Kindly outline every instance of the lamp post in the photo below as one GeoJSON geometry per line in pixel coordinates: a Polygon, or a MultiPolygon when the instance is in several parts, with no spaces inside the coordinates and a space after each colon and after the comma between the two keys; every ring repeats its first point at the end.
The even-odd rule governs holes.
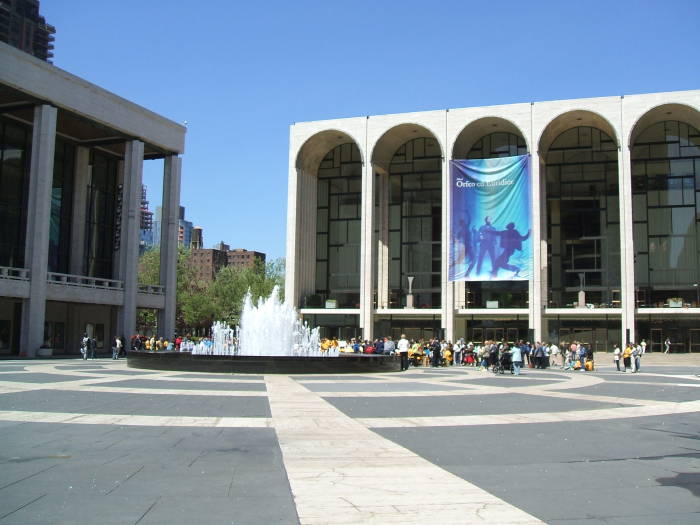
{"type": "Polygon", "coordinates": [[[408,284],[408,291],[406,299],[406,308],[414,308],[414,299],[412,289],[412,284],[415,277],[413,276],[407,276],[408,284]]]}
{"type": "Polygon", "coordinates": [[[694,283],[693,286],[695,288],[696,294],[696,307],[700,307],[700,288],[699,283],[694,283]]]}

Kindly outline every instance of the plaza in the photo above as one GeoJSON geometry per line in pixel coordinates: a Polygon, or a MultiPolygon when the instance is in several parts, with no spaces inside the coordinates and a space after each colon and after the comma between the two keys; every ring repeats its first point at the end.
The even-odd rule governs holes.
{"type": "Polygon", "coordinates": [[[72,523],[165,523],[301,524],[402,523],[490,523],[619,524],[696,523],[700,517],[700,450],[697,445],[700,419],[700,360],[694,355],[645,355],[640,374],[616,373],[610,355],[599,354],[596,372],[564,372],[558,369],[526,370],[521,377],[499,376],[467,367],[413,368],[403,373],[330,376],[185,373],[130,369],[123,360],[0,360],[0,463],[0,524],[72,523]]]}

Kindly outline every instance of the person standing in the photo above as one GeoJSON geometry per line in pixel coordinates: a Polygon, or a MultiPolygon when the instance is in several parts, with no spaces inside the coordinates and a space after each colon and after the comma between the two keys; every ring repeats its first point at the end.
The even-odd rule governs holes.
{"type": "Polygon", "coordinates": [[[81,349],[80,349],[83,359],[86,360],[88,359],[90,340],[87,333],[84,333],[81,342],[81,349]]]}
{"type": "Polygon", "coordinates": [[[464,346],[464,340],[460,338],[453,346],[453,365],[457,366],[461,366],[462,362],[462,353],[464,346]]]}
{"type": "Polygon", "coordinates": [[[114,360],[118,359],[119,351],[118,345],[119,341],[119,339],[116,335],[113,339],[112,344],[112,359],[114,360]]]}
{"type": "Polygon", "coordinates": [[[667,337],[664,342],[664,349],[665,347],[664,353],[667,354],[670,352],[671,342],[669,338],[667,337]]]}
{"type": "Polygon", "coordinates": [[[614,346],[613,355],[614,360],[618,373],[620,370],[620,359],[621,351],[619,347],[619,345],[615,344],[614,346]]]}
{"type": "Polygon", "coordinates": [[[623,371],[627,372],[629,370],[631,373],[631,365],[632,347],[630,343],[628,343],[625,348],[622,355],[623,357],[623,361],[625,370],[623,371]]]}
{"type": "Polygon", "coordinates": [[[439,367],[441,364],[442,358],[440,341],[436,338],[431,339],[431,346],[430,346],[432,361],[432,367],[439,367]]]}
{"type": "MultiPolygon", "coordinates": [[[[396,352],[397,348],[396,347],[396,343],[392,340],[391,336],[384,338],[383,351],[384,353],[388,355],[392,355],[396,352]]],[[[405,338],[405,335],[402,334],[401,338],[405,338]]]]}
{"type": "MultiPolygon", "coordinates": [[[[401,365],[401,371],[408,370],[408,358],[409,342],[406,338],[405,334],[402,334],[398,343],[398,352],[400,357],[401,365]]],[[[393,347],[393,341],[389,340],[393,347]]]]}
{"type": "Polygon", "coordinates": [[[511,349],[511,358],[515,376],[520,375],[520,370],[522,366],[523,361],[522,360],[522,352],[521,347],[516,344],[515,343],[511,349]]]}

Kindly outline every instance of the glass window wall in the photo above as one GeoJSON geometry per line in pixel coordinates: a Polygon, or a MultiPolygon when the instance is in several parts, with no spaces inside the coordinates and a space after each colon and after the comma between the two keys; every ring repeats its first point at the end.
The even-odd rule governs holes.
{"type": "Polygon", "coordinates": [[[88,197],[86,219],[86,235],[85,266],[88,276],[106,278],[113,278],[113,261],[116,227],[115,223],[117,194],[122,189],[117,187],[118,158],[114,157],[92,150],[91,155],[92,174],[87,193],[88,197]]]}
{"type": "Polygon", "coordinates": [[[347,143],[336,147],[327,154],[321,162],[318,172],[317,194],[316,260],[315,296],[307,297],[305,307],[323,307],[326,301],[333,301],[334,306],[340,308],[359,308],[360,296],[361,195],[362,160],[359,150],[354,143],[347,143]]]}
{"type": "Polygon", "coordinates": [[[31,128],[21,126],[6,120],[0,120],[0,266],[7,266],[20,268],[24,267],[24,257],[26,229],[26,218],[31,140],[32,135],[31,128]]]}
{"type": "Polygon", "coordinates": [[[74,170],[75,146],[57,137],[55,148],[53,182],[52,187],[49,244],[48,271],[63,273],[68,273],[69,269],[71,216],[73,207],[72,202],[74,183],[74,170]]]}
{"type": "Polygon", "coordinates": [[[391,308],[403,308],[406,304],[406,295],[408,291],[408,277],[413,276],[412,290],[414,297],[414,306],[418,308],[440,308],[441,298],[441,229],[442,197],[441,170],[442,160],[440,147],[434,138],[416,138],[402,145],[393,156],[389,171],[389,250],[390,254],[389,275],[389,299],[391,308]]]}
{"type": "Polygon", "coordinates": [[[632,172],[635,261],[635,281],[638,307],[667,307],[700,306],[698,294],[700,255],[700,229],[697,224],[700,219],[700,132],[692,126],[679,121],[663,121],[651,125],[638,136],[632,147],[632,172]]]}
{"type": "Polygon", "coordinates": [[[545,166],[547,208],[548,274],[549,291],[548,306],[558,308],[577,305],[579,291],[584,290],[586,304],[596,307],[619,307],[620,281],[619,205],[617,147],[613,139],[597,128],[581,126],[569,129],[556,138],[545,155],[545,166]]]}

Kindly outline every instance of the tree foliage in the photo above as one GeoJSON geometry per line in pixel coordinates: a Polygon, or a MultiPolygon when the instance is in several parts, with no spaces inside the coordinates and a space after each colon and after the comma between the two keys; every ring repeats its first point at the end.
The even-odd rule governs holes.
{"type": "MultiPolygon", "coordinates": [[[[213,282],[199,280],[188,250],[181,248],[178,253],[177,277],[176,320],[177,333],[201,335],[207,334],[214,320],[224,320],[233,325],[239,322],[244,298],[247,292],[251,292],[253,302],[262,297],[268,297],[275,286],[279,286],[281,300],[284,292],[284,259],[278,259],[266,264],[258,263],[253,267],[245,268],[225,267],[219,271],[213,282]]],[[[141,257],[139,265],[139,284],[158,284],[160,280],[159,273],[160,250],[156,249],[144,253],[141,257]]],[[[156,322],[151,310],[139,310],[139,322],[144,326],[156,322]]]]}

